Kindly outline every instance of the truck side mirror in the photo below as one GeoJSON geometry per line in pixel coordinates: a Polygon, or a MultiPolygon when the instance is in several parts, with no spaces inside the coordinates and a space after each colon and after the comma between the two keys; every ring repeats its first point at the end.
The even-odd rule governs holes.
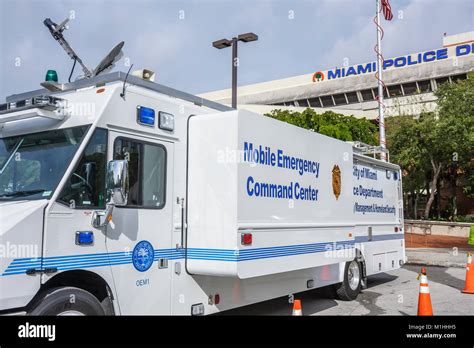
{"type": "Polygon", "coordinates": [[[129,186],[128,160],[113,160],[108,163],[106,178],[107,200],[107,204],[112,204],[118,206],[125,206],[128,200],[129,186]]]}
{"type": "Polygon", "coordinates": [[[107,202],[105,211],[94,211],[92,218],[92,225],[96,228],[101,228],[106,226],[112,219],[112,214],[115,206],[124,206],[128,203],[129,183],[128,160],[113,160],[108,163],[106,176],[106,180],[107,202]]]}

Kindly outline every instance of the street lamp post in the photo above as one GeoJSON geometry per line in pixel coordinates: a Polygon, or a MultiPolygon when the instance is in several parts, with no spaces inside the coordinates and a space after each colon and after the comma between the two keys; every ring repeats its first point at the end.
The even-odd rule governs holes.
{"type": "Polygon", "coordinates": [[[238,64],[237,53],[238,41],[246,42],[257,41],[259,37],[253,33],[247,33],[245,34],[241,34],[236,37],[233,37],[231,40],[225,39],[218,40],[213,42],[212,46],[218,49],[221,49],[232,46],[232,108],[237,109],[237,70],[238,64]]]}
{"type": "Polygon", "coordinates": [[[237,109],[237,76],[238,60],[237,56],[238,46],[238,40],[234,37],[232,40],[232,107],[233,109],[237,109]]]}

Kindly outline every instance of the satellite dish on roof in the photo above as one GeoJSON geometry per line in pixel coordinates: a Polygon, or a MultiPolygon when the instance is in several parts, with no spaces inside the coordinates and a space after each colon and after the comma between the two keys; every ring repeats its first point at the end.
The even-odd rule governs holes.
{"type": "Polygon", "coordinates": [[[98,65],[94,70],[93,72],[93,76],[96,76],[103,72],[107,71],[112,69],[116,62],[122,58],[123,54],[123,53],[122,49],[124,45],[124,41],[122,41],[113,48],[108,54],[98,65]]]}
{"type": "Polygon", "coordinates": [[[69,44],[64,37],[63,32],[68,29],[67,23],[69,22],[69,18],[58,24],[54,23],[50,18],[46,18],[43,23],[49,30],[54,39],[59,43],[69,56],[69,57],[75,61],[71,73],[71,78],[76,62],[80,64],[84,73],[84,78],[90,78],[98,75],[113,68],[115,62],[117,62],[123,55],[122,49],[124,45],[123,41],[114,47],[109,53],[92,72],[82,61],[69,44]]]}

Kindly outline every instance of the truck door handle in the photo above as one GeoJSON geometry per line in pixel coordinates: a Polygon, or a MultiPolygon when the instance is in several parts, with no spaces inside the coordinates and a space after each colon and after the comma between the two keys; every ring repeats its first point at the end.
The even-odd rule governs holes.
{"type": "Polygon", "coordinates": [[[34,275],[40,273],[40,274],[42,273],[46,274],[53,273],[57,272],[57,268],[43,268],[45,269],[37,268],[30,268],[32,269],[27,269],[26,272],[27,275],[34,275]]]}
{"type": "Polygon", "coordinates": [[[168,268],[168,259],[166,258],[160,258],[158,261],[158,268],[161,269],[168,268]]]}

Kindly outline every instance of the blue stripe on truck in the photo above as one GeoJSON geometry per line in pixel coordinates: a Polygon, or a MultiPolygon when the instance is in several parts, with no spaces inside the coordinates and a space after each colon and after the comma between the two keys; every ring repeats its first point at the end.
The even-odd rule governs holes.
{"type": "MultiPolygon", "coordinates": [[[[187,248],[187,255],[188,259],[200,260],[234,262],[240,262],[260,259],[292,256],[322,252],[344,248],[353,248],[355,243],[368,242],[368,237],[357,236],[354,240],[344,241],[268,247],[243,249],[239,250],[223,249],[197,248],[187,248]]],[[[77,269],[82,269],[109,266],[123,265],[132,263],[132,259],[131,252],[115,252],[111,253],[84,254],[56,256],[40,258],[22,258],[14,259],[1,276],[5,276],[25,273],[27,269],[34,268],[56,268],[61,271],[77,269]]],[[[155,249],[154,261],[160,258],[167,258],[172,260],[183,259],[185,255],[185,249],[180,249],[171,248],[169,249],[155,249]]],[[[373,235],[372,241],[377,241],[399,239],[403,239],[403,233],[397,234],[391,234],[382,235],[373,235]]]]}
{"type": "Polygon", "coordinates": [[[393,240],[404,239],[404,234],[402,233],[390,233],[392,234],[376,235],[372,235],[372,239],[370,241],[368,237],[369,236],[357,236],[355,237],[355,241],[356,243],[367,242],[384,241],[389,240],[393,240]]]}

